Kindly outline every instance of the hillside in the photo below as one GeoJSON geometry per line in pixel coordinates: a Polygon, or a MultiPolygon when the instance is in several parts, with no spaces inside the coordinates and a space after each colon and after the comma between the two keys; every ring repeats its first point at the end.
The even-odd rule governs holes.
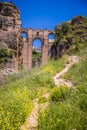
{"type": "Polygon", "coordinates": [[[55,41],[52,47],[51,48],[51,56],[57,58],[57,59],[62,56],[66,51],[67,53],[67,50],[70,50],[71,45],[73,49],[75,47],[77,50],[78,48],[78,44],[76,43],[80,43],[85,41],[86,39],[87,41],[87,18],[83,16],[77,16],[75,17],[70,21],[69,22],[65,22],[55,27],[55,34],[56,32],[55,37],[55,41]]]}
{"type": "MultiPolygon", "coordinates": [[[[78,53],[80,60],[78,64],[74,64],[68,72],[68,73],[63,75],[62,77],[62,81],[61,85],[63,83],[63,79],[64,80],[69,83],[69,87],[71,85],[73,86],[68,90],[67,91],[63,85],[57,86],[61,88],[55,88],[52,90],[50,98],[51,98],[50,104],[47,108],[47,109],[43,111],[43,110],[40,111],[39,122],[39,129],[42,130],[49,130],[47,129],[54,130],[58,130],[56,129],[63,130],[74,130],[72,129],[79,130],[86,130],[87,128],[87,75],[86,77],[87,73],[87,40],[86,42],[79,45],[79,53],[78,53]]],[[[75,55],[73,52],[72,55],[75,55]]]]}
{"type": "Polygon", "coordinates": [[[57,28],[56,33],[56,37],[54,45],[52,47],[52,56],[56,57],[52,59],[46,65],[42,66],[39,68],[35,68],[31,70],[21,72],[17,74],[12,75],[5,78],[2,85],[0,87],[0,129],[3,130],[20,130],[18,129],[25,130],[29,129],[48,130],[86,130],[87,128],[87,39],[86,41],[87,36],[86,35],[87,31],[86,26],[87,22],[85,17],[80,18],[78,17],[79,20],[75,20],[78,18],[76,16],[72,21],[67,23],[69,27],[69,29],[67,33],[66,34],[66,29],[65,25],[63,31],[61,30],[61,26],[55,27],[57,28]],[[63,45],[61,50],[59,52],[60,44],[63,45]],[[58,41],[59,37],[60,38],[59,34],[61,34],[62,36],[60,40],[58,41]],[[62,31],[58,34],[58,29],[62,31]],[[68,42],[67,38],[70,38],[70,42],[68,42]],[[78,34],[78,33],[80,31],[84,33],[78,34]],[[62,52],[63,48],[65,50],[62,52]],[[56,79],[57,85],[55,82],[56,79]],[[58,60],[54,60],[57,59],[58,57],[58,60]],[[64,44],[61,43],[63,42],[64,44]]]}

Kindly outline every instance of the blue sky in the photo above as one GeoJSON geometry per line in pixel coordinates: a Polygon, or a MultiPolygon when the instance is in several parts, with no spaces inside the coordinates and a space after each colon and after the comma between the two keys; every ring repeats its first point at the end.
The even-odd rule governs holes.
{"type": "Polygon", "coordinates": [[[74,16],[81,15],[83,15],[87,17],[87,0],[13,0],[15,4],[20,10],[22,23],[22,27],[27,28],[37,28],[44,29],[48,28],[46,29],[52,29],[52,31],[55,27],[55,25],[59,24],[59,23],[71,20],[74,16]]]}
{"type": "MultiPolygon", "coordinates": [[[[13,0],[13,1],[15,4],[19,9],[21,14],[22,26],[24,28],[36,28],[45,29],[54,30],[56,25],[60,24],[61,22],[65,22],[70,20],[75,16],[82,15],[87,17],[87,0],[13,0]]],[[[36,39],[37,40],[33,41],[33,46],[37,46],[40,47],[42,43],[41,42],[40,40],[36,39]]]]}

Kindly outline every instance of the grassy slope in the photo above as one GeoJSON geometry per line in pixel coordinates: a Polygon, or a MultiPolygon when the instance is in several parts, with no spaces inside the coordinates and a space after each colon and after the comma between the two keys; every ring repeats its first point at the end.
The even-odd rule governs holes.
{"type": "MultiPolygon", "coordinates": [[[[79,45],[79,52],[76,51],[76,54],[80,56],[80,63],[76,65],[73,65],[69,72],[63,77],[66,79],[71,80],[76,88],[77,89],[71,89],[69,94],[67,94],[67,98],[62,101],[55,101],[57,102],[51,101],[49,107],[44,111],[40,111],[39,122],[39,130],[74,130],[72,129],[79,130],[87,130],[87,42],[84,43],[80,44],[79,45]]],[[[69,54],[73,55],[75,54],[75,50],[72,50],[72,54],[70,50],[69,54]]]]}
{"type": "MultiPolygon", "coordinates": [[[[3,130],[19,130],[19,128],[26,118],[30,114],[33,107],[32,102],[32,100],[38,97],[42,97],[40,96],[52,90],[55,86],[52,77],[54,75],[62,70],[67,62],[67,59],[66,61],[67,56],[65,56],[60,59],[55,61],[53,60],[49,61],[48,65],[43,66],[39,69],[40,68],[32,69],[31,71],[23,72],[19,73],[21,74],[14,75],[9,77],[4,85],[0,87],[0,129],[3,130]]],[[[79,44],[79,49],[80,51],[78,52],[72,49],[70,50],[69,55],[73,55],[73,53],[79,55],[81,58],[80,64],[76,65],[73,65],[69,72],[63,77],[70,80],[71,80],[76,88],[74,91],[73,89],[69,91],[69,94],[66,94],[65,98],[61,100],[56,101],[51,101],[49,106],[45,111],[41,111],[40,113],[39,120],[39,130],[70,130],[74,129],[79,130],[86,130],[87,128],[87,87],[86,89],[87,83],[87,56],[86,57],[87,49],[87,43],[82,43],[84,44],[79,44]]]]}
{"type": "Polygon", "coordinates": [[[32,69],[31,71],[22,72],[16,75],[10,76],[10,77],[6,79],[6,83],[1,86],[0,89],[0,130],[19,130],[19,128],[21,125],[25,120],[28,115],[29,117],[29,112],[30,114],[33,107],[32,104],[32,100],[50,91],[51,89],[51,88],[55,87],[52,77],[52,76],[56,74],[56,72],[57,72],[61,71],[64,67],[64,63],[67,62],[66,57],[66,56],[56,61],[52,60],[46,65],[41,67],[41,68],[32,69]]]}

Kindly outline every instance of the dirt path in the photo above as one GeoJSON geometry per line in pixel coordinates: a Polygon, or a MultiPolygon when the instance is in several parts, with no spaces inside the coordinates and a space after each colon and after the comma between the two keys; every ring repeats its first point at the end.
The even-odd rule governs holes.
{"type": "MultiPolygon", "coordinates": [[[[48,102],[40,104],[38,102],[39,99],[35,99],[34,101],[33,99],[33,105],[34,105],[31,115],[30,114],[29,119],[28,117],[25,123],[25,124],[22,125],[20,129],[23,130],[38,130],[38,116],[39,110],[44,109],[50,104],[48,102]]],[[[41,97],[45,97],[48,98],[49,96],[49,94],[46,94],[41,97]]]]}
{"type": "Polygon", "coordinates": [[[66,81],[61,77],[66,73],[67,73],[71,66],[74,64],[79,62],[79,57],[77,56],[71,56],[68,58],[69,62],[70,63],[66,64],[66,66],[61,72],[56,74],[53,78],[54,81],[56,86],[57,86],[65,84],[66,86],[70,88],[71,86],[72,88],[72,83],[70,81],[66,81]]]}
{"type": "MultiPolygon", "coordinates": [[[[34,102],[33,103],[34,107],[31,114],[27,120],[26,119],[26,124],[22,125],[20,129],[23,130],[38,130],[38,112],[40,109],[44,109],[50,104],[47,102],[48,103],[38,104],[38,100],[40,99],[36,99],[32,101],[34,102]]],[[[53,78],[54,81],[56,86],[63,85],[64,84],[68,86],[66,87],[72,87],[72,83],[69,81],[64,81],[64,79],[60,76],[62,76],[66,73],[67,73],[70,68],[73,64],[78,62],[79,60],[80,59],[76,56],[70,56],[69,59],[69,63],[65,65],[67,66],[61,71],[61,72],[56,74],[53,78]]],[[[48,98],[49,97],[49,93],[46,94],[41,97],[45,97],[48,98]]]]}
{"type": "Polygon", "coordinates": [[[37,98],[36,100],[33,100],[33,105],[34,105],[31,115],[30,114],[29,118],[27,118],[26,122],[24,122],[26,123],[21,126],[21,130],[37,130],[38,126],[38,108],[39,106],[37,98]]]}

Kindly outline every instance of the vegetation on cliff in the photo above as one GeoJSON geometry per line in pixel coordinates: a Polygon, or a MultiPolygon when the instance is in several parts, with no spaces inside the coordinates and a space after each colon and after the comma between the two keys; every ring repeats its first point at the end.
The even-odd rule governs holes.
{"type": "Polygon", "coordinates": [[[55,27],[55,34],[56,32],[55,36],[55,40],[53,45],[51,49],[52,51],[52,57],[58,58],[62,56],[65,52],[68,52],[66,51],[70,49],[71,46],[74,50],[75,48],[78,52],[78,48],[79,44],[76,43],[78,43],[85,42],[83,41],[87,40],[87,18],[83,16],[78,16],[74,17],[71,21],[67,22],[65,22],[55,27]]]}
{"type": "Polygon", "coordinates": [[[5,48],[1,48],[0,51],[0,64],[3,63],[7,62],[11,59],[13,58],[13,51],[11,50],[9,50],[5,48]]]}

